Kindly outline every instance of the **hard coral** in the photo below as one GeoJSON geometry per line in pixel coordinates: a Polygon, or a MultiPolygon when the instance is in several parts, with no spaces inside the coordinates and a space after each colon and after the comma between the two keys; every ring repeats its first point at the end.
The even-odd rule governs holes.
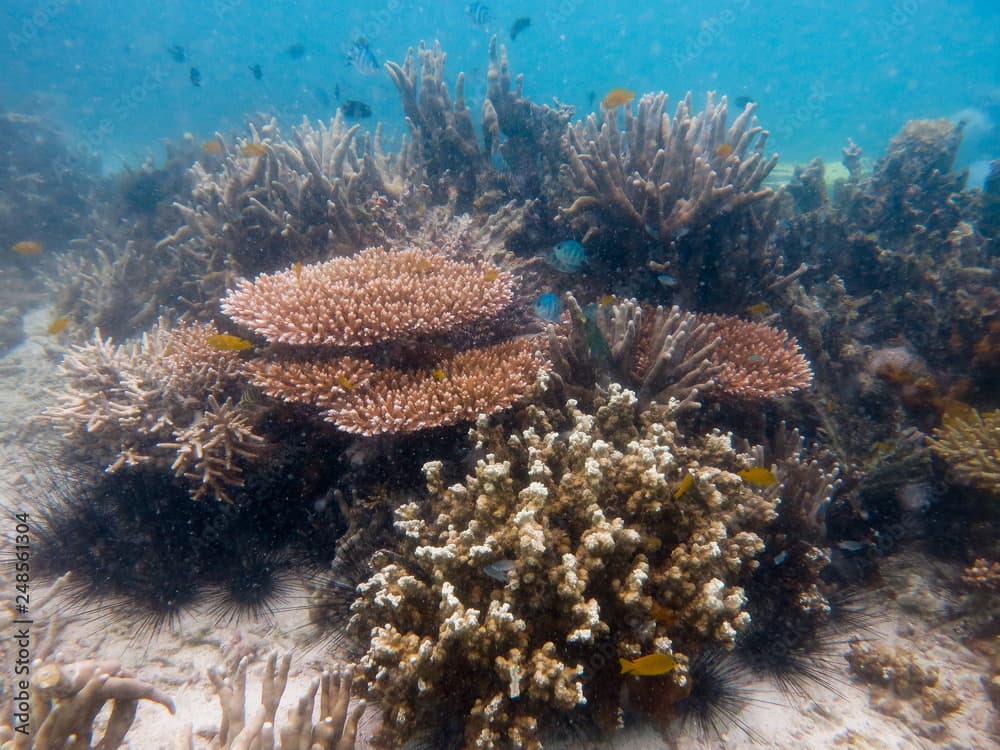
{"type": "Polygon", "coordinates": [[[259,276],[254,282],[242,281],[223,302],[223,312],[270,340],[288,346],[274,350],[271,358],[252,361],[247,368],[253,383],[274,398],[320,407],[325,418],[347,432],[365,435],[409,432],[461,422],[506,408],[534,392],[539,370],[548,367],[541,339],[529,337],[463,348],[502,337],[517,317],[513,276],[494,266],[459,262],[431,250],[413,249],[391,252],[373,247],[357,255],[259,276]]]}
{"type": "Polygon", "coordinates": [[[396,510],[401,547],[391,555],[376,555],[376,573],[360,587],[350,626],[370,646],[362,659],[369,695],[384,707],[378,742],[395,747],[446,712],[465,711],[465,747],[540,747],[539,733],[547,720],[584,704],[614,725],[622,706],[620,688],[643,689],[620,675],[617,660],[655,653],[673,655],[678,666],[658,681],[686,685],[685,654],[696,653],[711,644],[730,645],[748,622],[739,578],[750,571],[763,545],[759,534],[776,515],[777,502],[735,475],[751,459],[734,451],[729,436],[713,433],[691,442],[682,438],[671,416],[677,403],[641,411],[633,393],[614,385],[595,413],[583,413],[571,400],[564,411],[547,413],[528,406],[525,429],[511,433],[481,417],[471,435],[486,455],[463,483],[448,485],[440,461],[425,465],[430,502],[410,502],[396,510]]]}
{"type": "Polygon", "coordinates": [[[172,468],[188,480],[195,498],[208,493],[228,500],[225,487],[242,484],[242,467],[263,455],[264,443],[229,399],[238,392],[242,381],[242,364],[238,352],[217,350],[208,340],[219,331],[211,324],[184,324],[173,327],[160,323],[138,341],[116,345],[96,331],[92,342],[72,348],[61,367],[69,382],[64,392],[56,394],[57,403],[43,410],[43,418],[59,429],[85,452],[108,464],[108,472],[150,462],[172,468]]]}
{"type": "Polygon", "coordinates": [[[952,413],[946,414],[941,428],[935,430],[935,438],[931,440],[931,447],[952,469],[957,476],[966,483],[1000,494],[1000,409],[982,414],[971,408],[966,414],[952,413]]]}

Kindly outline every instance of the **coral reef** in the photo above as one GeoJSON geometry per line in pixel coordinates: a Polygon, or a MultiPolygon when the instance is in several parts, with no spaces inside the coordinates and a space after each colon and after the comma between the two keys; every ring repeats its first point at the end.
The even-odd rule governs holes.
{"type": "Polygon", "coordinates": [[[173,327],[161,322],[139,340],[116,345],[96,331],[92,341],[72,348],[63,361],[62,370],[68,381],[65,390],[54,394],[56,403],[44,409],[42,418],[58,429],[86,454],[107,465],[108,472],[148,463],[169,468],[188,482],[194,498],[211,495],[228,501],[227,487],[242,485],[243,466],[260,459],[266,447],[264,439],[255,433],[249,419],[233,401],[241,389],[243,363],[238,352],[215,349],[208,340],[219,331],[211,324],[183,324],[173,327]]]}
{"type": "MultiPolygon", "coordinates": [[[[225,750],[250,750],[257,747],[291,750],[306,748],[313,750],[354,750],[358,722],[367,704],[361,699],[349,710],[351,691],[351,674],[350,670],[324,671],[319,679],[315,679],[289,715],[283,726],[277,728],[276,713],[287,683],[291,660],[291,654],[278,655],[275,651],[267,657],[261,684],[260,704],[248,719],[246,715],[246,687],[249,656],[238,660],[229,674],[217,667],[208,670],[208,676],[219,699],[222,711],[222,721],[215,747],[225,750]],[[317,690],[320,694],[318,722],[313,720],[317,690]]],[[[178,748],[195,749],[189,726],[178,742],[178,748]]]]}
{"type": "Polygon", "coordinates": [[[681,437],[672,416],[676,404],[640,410],[634,394],[615,385],[593,414],[581,412],[571,400],[563,413],[527,407],[523,429],[511,432],[480,417],[471,437],[485,455],[465,482],[449,485],[441,461],[426,465],[429,500],[404,504],[395,513],[401,538],[395,551],[376,555],[374,576],[358,587],[360,594],[352,609],[351,630],[370,646],[362,660],[369,697],[382,705],[381,746],[395,746],[446,711],[465,713],[464,747],[538,747],[545,722],[582,704],[608,730],[620,720],[622,690],[641,693],[654,684],[679,698],[687,690],[686,658],[713,644],[730,645],[749,623],[739,579],[750,574],[764,546],[760,535],[776,515],[777,499],[742,481],[735,473],[752,460],[733,449],[729,436],[716,433],[688,441],[681,437]],[[617,661],[653,653],[671,655],[676,668],[660,678],[622,678],[617,661]]]}
{"type": "Polygon", "coordinates": [[[496,267],[454,261],[437,252],[415,249],[393,252],[372,248],[351,257],[259,276],[254,282],[244,280],[223,300],[222,309],[236,322],[285,347],[266,360],[253,361],[247,368],[253,383],[268,395],[285,401],[305,403],[322,408],[324,418],[348,432],[366,435],[408,432],[475,419],[478,414],[502,410],[531,394],[546,360],[541,339],[526,337],[498,342],[516,322],[514,277],[496,267]]]}
{"type": "Polygon", "coordinates": [[[982,414],[971,408],[966,413],[946,414],[941,428],[935,431],[935,439],[931,440],[931,447],[950,467],[959,479],[966,483],[1000,494],[1000,409],[982,414]]]}
{"type": "Polygon", "coordinates": [[[185,221],[174,234],[161,240],[157,248],[171,248],[187,266],[192,264],[202,278],[202,299],[214,299],[240,275],[269,269],[292,260],[308,261],[351,252],[360,245],[385,239],[373,214],[402,197],[404,186],[398,166],[406,157],[393,158],[382,152],[380,136],[360,138],[358,125],[348,126],[339,113],[332,122],[315,127],[307,121],[292,130],[294,143],[283,138],[274,119],[257,127],[250,123],[251,137],[239,139],[229,148],[220,134],[215,137],[225,155],[218,170],[209,171],[200,161],[192,169],[193,188],[188,202],[175,204],[185,221]]]}

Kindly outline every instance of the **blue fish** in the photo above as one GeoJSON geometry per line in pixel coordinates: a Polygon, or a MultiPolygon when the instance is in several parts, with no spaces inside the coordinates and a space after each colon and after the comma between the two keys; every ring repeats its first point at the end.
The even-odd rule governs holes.
{"type": "Polygon", "coordinates": [[[483,572],[490,577],[499,582],[505,584],[509,582],[509,574],[516,569],[518,565],[517,561],[505,559],[497,561],[483,568],[483,572]]]}
{"type": "Polygon", "coordinates": [[[581,243],[575,240],[564,240],[555,245],[554,249],[546,258],[547,262],[559,271],[565,273],[575,273],[581,270],[587,263],[587,252],[581,243]]]}
{"type": "Polygon", "coordinates": [[[481,2],[474,2],[467,6],[465,10],[466,14],[472,21],[475,25],[484,27],[488,26],[492,20],[492,16],[488,5],[481,2]]]}
{"type": "Polygon", "coordinates": [[[664,273],[657,276],[657,281],[666,289],[672,289],[679,286],[679,280],[675,277],[669,274],[664,273]]]}
{"type": "Polygon", "coordinates": [[[363,38],[358,38],[351,46],[346,56],[347,64],[352,67],[359,73],[366,76],[376,75],[379,71],[379,64],[367,40],[363,38]]]}
{"type": "Polygon", "coordinates": [[[533,307],[535,313],[538,317],[550,322],[559,322],[561,314],[561,303],[557,294],[550,292],[539,296],[533,307]]]}

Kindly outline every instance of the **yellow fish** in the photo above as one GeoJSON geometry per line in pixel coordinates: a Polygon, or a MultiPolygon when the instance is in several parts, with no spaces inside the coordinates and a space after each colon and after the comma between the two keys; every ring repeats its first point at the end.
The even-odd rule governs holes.
{"type": "Polygon", "coordinates": [[[716,147],[714,151],[717,156],[721,158],[726,158],[730,156],[733,152],[734,148],[731,144],[727,143],[723,143],[716,147]]]}
{"type": "Polygon", "coordinates": [[[262,157],[267,155],[268,151],[266,146],[261,143],[251,142],[243,145],[240,150],[241,155],[247,157],[262,157]]]}
{"type": "Polygon", "coordinates": [[[446,376],[444,371],[440,368],[436,368],[431,371],[432,377],[439,382],[444,381],[446,376]]]}
{"type": "Polygon", "coordinates": [[[744,482],[760,487],[767,487],[777,482],[777,479],[771,471],[762,467],[756,467],[739,471],[738,475],[742,478],[744,482]]]}
{"type": "Polygon", "coordinates": [[[53,335],[64,332],[67,328],[70,322],[68,317],[62,316],[52,321],[46,330],[48,334],[53,335]]]}
{"type": "Polygon", "coordinates": [[[202,144],[202,149],[205,154],[210,155],[216,155],[222,152],[222,147],[218,140],[206,140],[202,144]]]}
{"type": "Polygon", "coordinates": [[[234,335],[228,334],[216,334],[207,337],[206,341],[210,347],[222,351],[238,351],[252,348],[252,343],[244,339],[234,335]]]}
{"type": "Polygon", "coordinates": [[[354,387],[350,380],[342,373],[338,373],[337,378],[336,377],[338,384],[344,391],[349,392],[354,391],[354,387]]]}
{"type": "Polygon", "coordinates": [[[301,261],[296,261],[293,265],[295,276],[297,281],[301,281],[301,275],[303,266],[301,261]]]}
{"type": "Polygon", "coordinates": [[[676,662],[673,657],[665,654],[651,654],[632,660],[619,658],[622,675],[630,675],[650,677],[660,676],[666,674],[674,669],[676,662]]]}
{"type": "Polygon", "coordinates": [[[19,241],[12,246],[12,251],[20,255],[27,256],[39,255],[43,250],[43,246],[40,242],[34,241],[19,241]]]}
{"type": "Polygon", "coordinates": [[[499,277],[500,273],[499,270],[494,269],[490,269],[485,272],[483,279],[487,283],[495,281],[499,277]]]}
{"type": "Polygon", "coordinates": [[[616,88],[609,91],[602,101],[602,107],[609,109],[627,104],[635,98],[635,92],[622,88],[616,88]]]}
{"type": "Polygon", "coordinates": [[[687,473],[682,479],[678,488],[675,492],[673,496],[675,500],[679,499],[686,494],[693,484],[693,474],[687,473]]]}
{"type": "Polygon", "coordinates": [[[616,300],[615,295],[611,294],[606,294],[599,298],[599,307],[603,308],[613,304],[616,300]]]}
{"type": "Polygon", "coordinates": [[[765,302],[759,302],[750,305],[746,308],[746,312],[751,315],[762,315],[769,312],[770,308],[769,304],[765,302]]]}

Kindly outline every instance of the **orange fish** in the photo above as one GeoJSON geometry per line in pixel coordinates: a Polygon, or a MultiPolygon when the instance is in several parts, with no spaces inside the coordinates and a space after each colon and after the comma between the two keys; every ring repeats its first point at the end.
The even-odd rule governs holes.
{"type": "Polygon", "coordinates": [[[344,391],[349,392],[354,391],[354,387],[350,380],[342,373],[338,373],[337,378],[336,377],[338,384],[344,391]]]}
{"type": "Polygon", "coordinates": [[[251,142],[243,145],[240,150],[240,155],[247,157],[262,157],[267,155],[268,151],[266,146],[261,143],[251,142]]]}
{"type": "Polygon", "coordinates": [[[297,282],[301,280],[302,266],[303,268],[301,261],[296,261],[293,265],[293,267],[297,282]]]}
{"type": "Polygon", "coordinates": [[[766,487],[775,483],[777,479],[773,473],[767,469],[762,467],[756,467],[739,471],[738,474],[745,483],[760,487],[766,487]]]}
{"type": "Polygon", "coordinates": [[[216,350],[225,351],[238,351],[252,348],[252,343],[235,335],[227,334],[217,334],[208,336],[206,340],[209,346],[216,350]]]}
{"type": "Polygon", "coordinates": [[[49,335],[56,335],[61,333],[66,330],[70,322],[68,317],[62,316],[52,321],[46,330],[49,335]]]}
{"type": "Polygon", "coordinates": [[[733,153],[734,149],[732,145],[728,143],[723,143],[716,147],[714,151],[717,156],[724,159],[728,157],[733,153]]]}
{"type": "Polygon", "coordinates": [[[676,662],[672,656],[665,654],[651,654],[632,660],[619,658],[620,667],[622,675],[630,675],[652,677],[666,674],[674,669],[676,662]]]}
{"type": "Polygon", "coordinates": [[[43,250],[43,246],[40,242],[34,241],[20,241],[11,246],[14,253],[25,256],[31,256],[40,254],[43,250]]]}
{"type": "Polygon", "coordinates": [[[608,109],[613,108],[630,103],[635,97],[635,92],[622,88],[616,88],[609,91],[602,101],[602,107],[608,109]]]}
{"type": "Polygon", "coordinates": [[[687,473],[682,479],[678,489],[675,491],[673,496],[675,500],[679,499],[685,495],[691,487],[693,483],[693,474],[687,473]]]}
{"type": "Polygon", "coordinates": [[[211,140],[203,141],[202,148],[203,152],[208,155],[216,155],[222,152],[222,147],[218,140],[211,140]]]}

